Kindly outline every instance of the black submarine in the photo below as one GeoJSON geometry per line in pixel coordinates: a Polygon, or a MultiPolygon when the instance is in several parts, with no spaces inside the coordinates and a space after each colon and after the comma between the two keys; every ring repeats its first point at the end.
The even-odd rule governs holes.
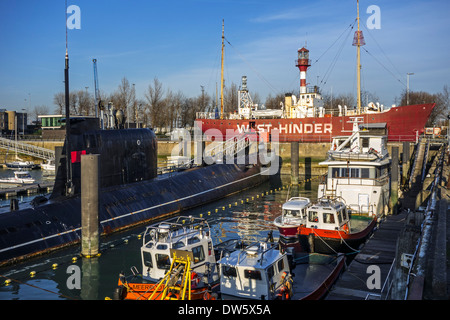
{"type": "Polygon", "coordinates": [[[66,51],[65,85],[66,95],[66,139],[60,156],[57,156],[55,181],[53,191],[49,197],[38,196],[28,204],[24,204],[17,210],[0,213],[0,266],[8,265],[67,246],[81,243],[81,165],[80,158],[82,154],[100,154],[99,177],[99,235],[105,235],[213,201],[262,183],[270,178],[268,171],[275,168],[270,163],[262,164],[259,158],[255,163],[249,163],[249,155],[245,156],[246,161],[235,161],[203,165],[161,175],[157,174],[157,141],[155,133],[150,128],[101,130],[98,118],[70,118],[68,98],[68,56],[66,51]]]}

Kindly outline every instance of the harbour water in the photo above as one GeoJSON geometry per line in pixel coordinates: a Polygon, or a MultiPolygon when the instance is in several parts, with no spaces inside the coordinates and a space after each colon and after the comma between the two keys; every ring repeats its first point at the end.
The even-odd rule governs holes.
{"type": "MultiPolygon", "coordinates": [[[[102,300],[112,295],[117,283],[119,273],[123,271],[127,275],[131,274],[130,268],[135,266],[140,270],[140,247],[142,243],[140,236],[145,231],[145,224],[122,232],[101,238],[101,255],[95,258],[87,259],[80,257],[80,246],[75,246],[33,259],[10,267],[0,268],[0,300],[69,300],[73,299],[92,300],[102,300]]],[[[280,180],[265,183],[256,187],[200,207],[182,212],[181,215],[201,216],[209,218],[213,239],[216,244],[231,238],[244,238],[248,240],[263,240],[267,235],[269,230],[273,230],[274,239],[279,236],[278,230],[273,226],[273,221],[281,212],[281,207],[288,197],[297,196],[303,196],[315,200],[317,196],[317,179],[293,188],[288,187],[291,177],[282,175],[280,180]]]]}

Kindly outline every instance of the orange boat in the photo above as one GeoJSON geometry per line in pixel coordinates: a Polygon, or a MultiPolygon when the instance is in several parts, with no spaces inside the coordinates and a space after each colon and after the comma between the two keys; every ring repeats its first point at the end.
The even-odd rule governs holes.
{"type": "Polygon", "coordinates": [[[215,250],[211,236],[210,227],[206,219],[187,216],[180,216],[148,226],[144,233],[141,249],[142,273],[139,273],[136,267],[131,268],[133,275],[126,277],[122,272],[119,277],[118,286],[113,294],[114,299],[144,300],[185,299],[210,299],[216,296],[215,292],[218,288],[219,278],[216,262],[224,251],[233,251],[236,247],[236,240],[223,243],[215,250]]]}
{"type": "Polygon", "coordinates": [[[324,253],[343,253],[357,251],[359,248],[373,232],[378,220],[376,214],[367,219],[369,222],[364,229],[353,232],[350,226],[350,219],[345,202],[334,199],[320,198],[318,202],[309,207],[307,211],[307,216],[305,224],[298,227],[298,234],[300,243],[303,249],[309,252],[324,253]]]}

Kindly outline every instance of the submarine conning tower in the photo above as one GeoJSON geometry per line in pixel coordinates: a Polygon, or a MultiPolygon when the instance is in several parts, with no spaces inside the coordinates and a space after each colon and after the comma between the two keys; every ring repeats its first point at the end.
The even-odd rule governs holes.
{"type": "Polygon", "coordinates": [[[72,171],[72,182],[73,186],[72,195],[80,194],[81,182],[81,154],[100,154],[99,184],[100,188],[120,185],[153,179],[157,176],[157,142],[155,133],[150,129],[134,129],[100,130],[97,118],[72,118],[70,124],[70,139],[66,139],[70,144],[70,156],[66,158],[66,143],[62,149],[61,155],[56,155],[56,174],[54,187],[50,198],[66,196],[66,160],[71,161],[72,171]]]}

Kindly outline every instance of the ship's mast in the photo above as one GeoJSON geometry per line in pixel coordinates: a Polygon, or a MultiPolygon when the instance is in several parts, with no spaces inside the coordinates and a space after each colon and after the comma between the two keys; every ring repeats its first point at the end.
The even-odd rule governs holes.
{"type": "MultiPolygon", "coordinates": [[[[69,64],[68,45],[68,41],[67,22],[66,25],[66,42],[65,65],[64,73],[65,93],[65,107],[66,119],[65,121],[66,125],[65,148],[65,157],[66,171],[65,194],[66,196],[74,194],[73,193],[72,173],[71,154],[70,126],[70,112],[69,89],[69,64]]],[[[67,20],[67,1],[65,2],[66,12],[66,22],[67,20]]]]}
{"type": "Polygon", "coordinates": [[[360,47],[364,45],[365,45],[365,43],[362,31],[360,29],[359,7],[359,0],[357,0],[357,26],[358,30],[355,33],[353,42],[353,46],[357,46],[357,113],[360,114],[361,112],[361,70],[360,51],[360,47]]]}
{"type": "Polygon", "coordinates": [[[224,19],[222,22],[222,46],[221,65],[221,111],[220,118],[223,119],[224,110],[224,19]]]}

